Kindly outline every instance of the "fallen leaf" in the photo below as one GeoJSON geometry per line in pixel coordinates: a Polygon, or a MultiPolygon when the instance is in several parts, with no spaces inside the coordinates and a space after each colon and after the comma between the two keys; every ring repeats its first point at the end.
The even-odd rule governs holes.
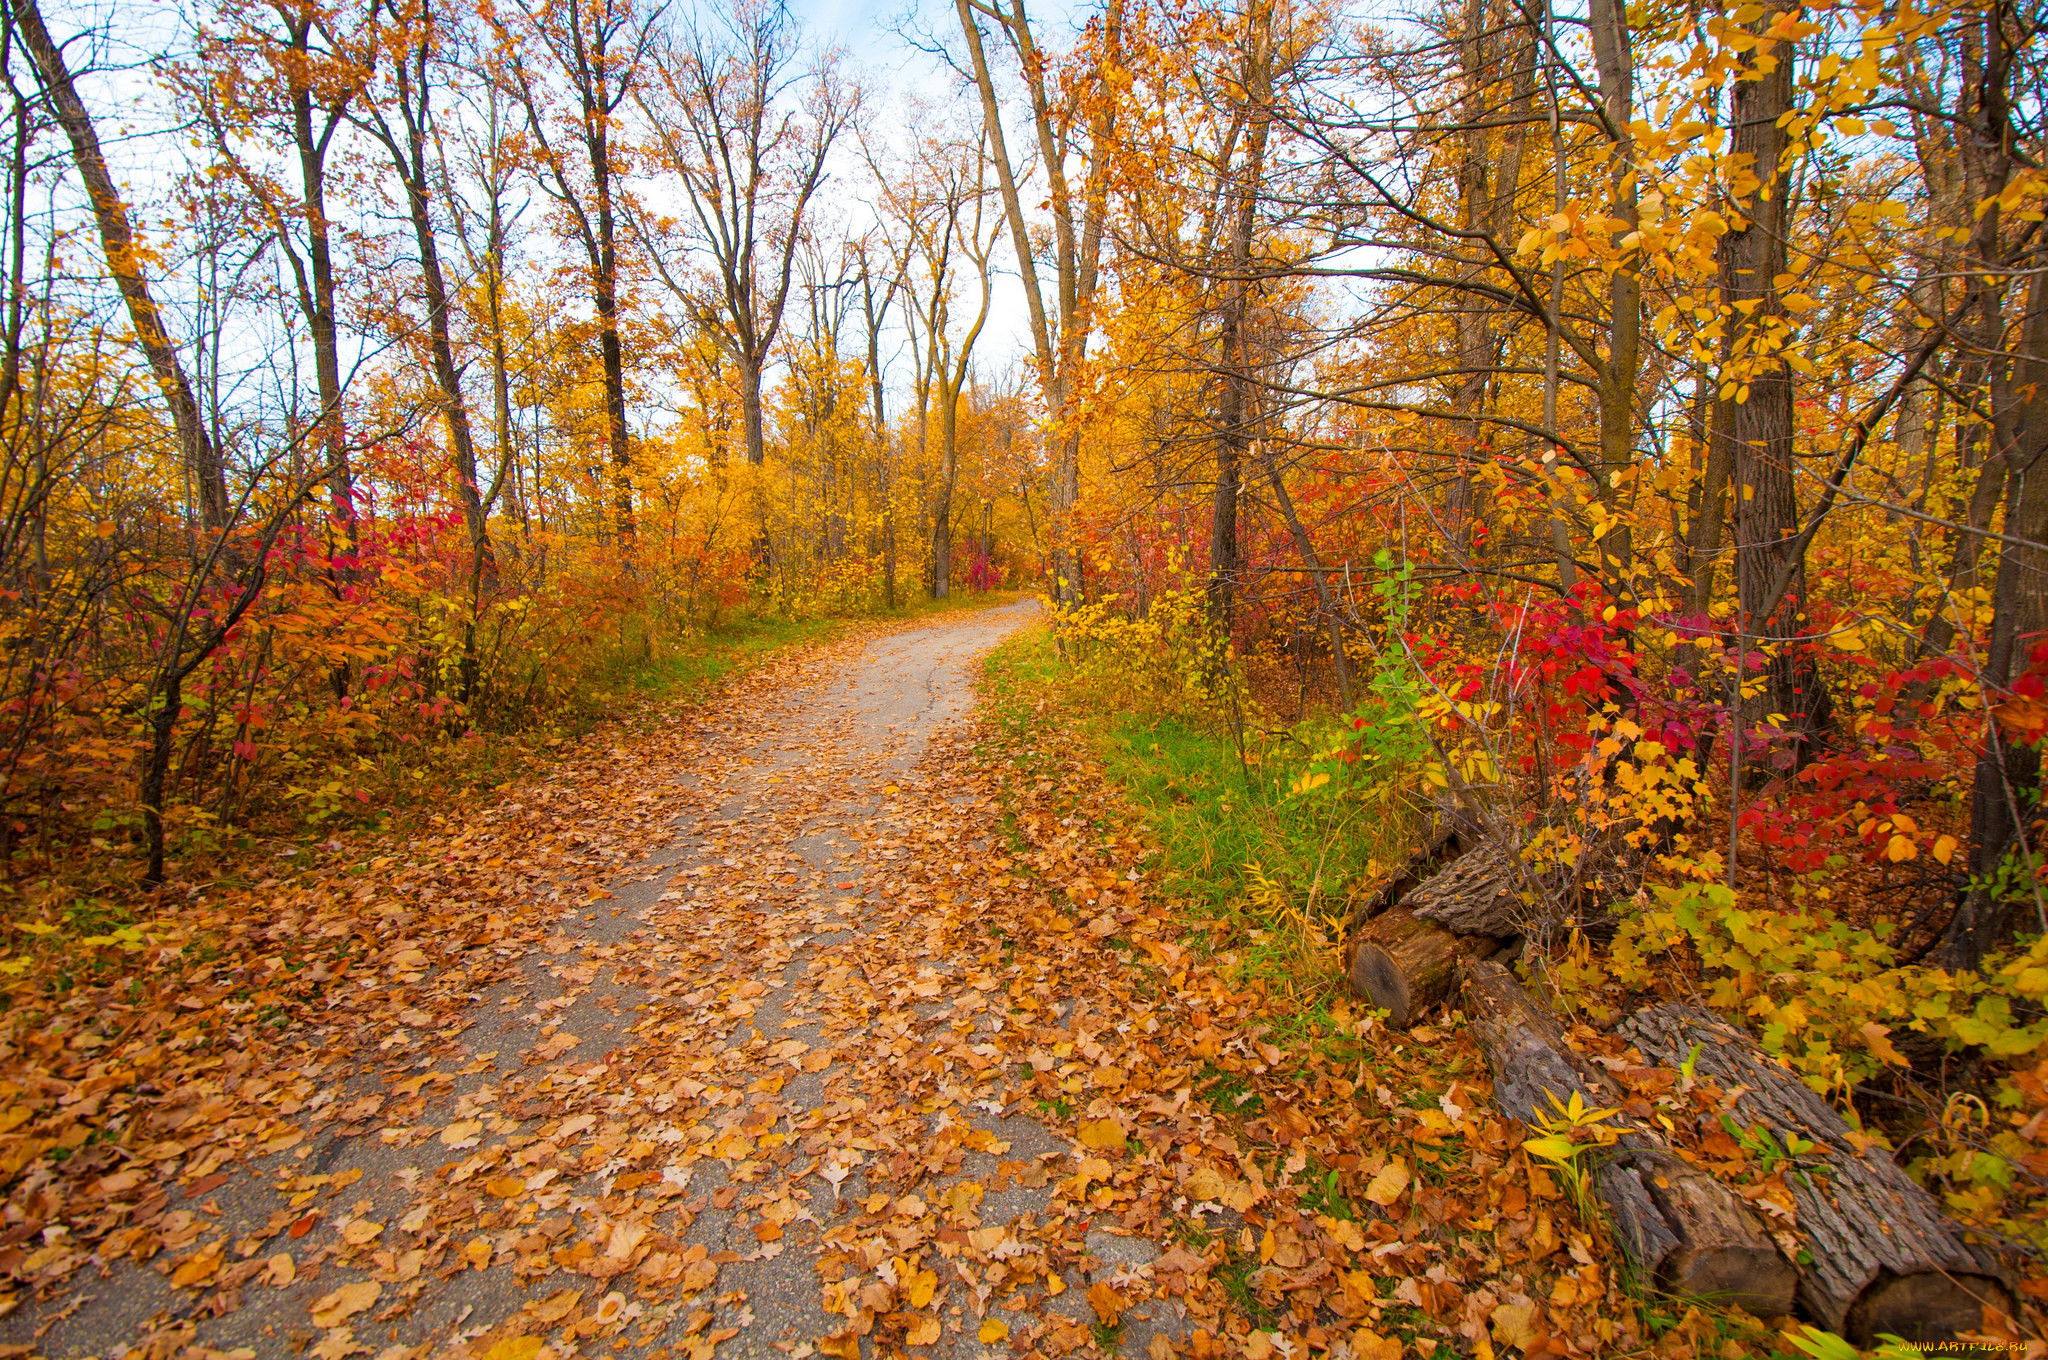
{"type": "Polygon", "coordinates": [[[1398,1200],[1408,1184],[1409,1174],[1407,1167],[1399,1160],[1392,1160],[1372,1177],[1365,1192],[1366,1198],[1373,1203],[1385,1207],[1390,1207],[1398,1200]]]}
{"type": "Polygon", "coordinates": [[[1364,1251],[1365,1243],[1363,1233],[1355,1222],[1319,1215],[1316,1221],[1332,1239],[1352,1252],[1364,1251]]]}
{"type": "Polygon", "coordinates": [[[535,1336],[518,1336],[503,1339],[495,1343],[484,1355],[483,1360],[533,1360],[545,1346],[544,1338],[535,1336]]]}
{"type": "Polygon", "coordinates": [[[314,1301],[310,1309],[314,1323],[323,1328],[330,1328],[372,1306],[381,1295],[382,1286],[372,1281],[362,1281],[343,1285],[314,1301]]]}
{"type": "Polygon", "coordinates": [[[224,1258],[224,1243],[216,1243],[202,1251],[195,1253],[178,1264],[171,1274],[170,1281],[175,1286],[189,1288],[199,1288],[210,1282],[220,1269],[224,1258]]]}
{"type": "Polygon", "coordinates": [[[1079,1131],[1079,1139],[1084,1146],[1096,1150],[1120,1149],[1126,1145],[1126,1134],[1121,1122],[1113,1118],[1082,1121],[1079,1131]]]}
{"type": "Polygon", "coordinates": [[[500,1199],[513,1199],[527,1190],[527,1181],[515,1176],[498,1176],[486,1182],[484,1187],[489,1194],[500,1199]]]}
{"type": "Polygon", "coordinates": [[[1090,1286],[1085,1297],[1104,1326],[1117,1327],[1125,1306],[1124,1301],[1107,1282],[1099,1280],[1090,1286]]]}
{"type": "Polygon", "coordinates": [[[1535,1319],[1537,1310],[1535,1304],[1502,1304],[1495,1308],[1491,1318],[1492,1333],[1497,1342],[1526,1350],[1536,1338],[1535,1319]]]}
{"type": "Polygon", "coordinates": [[[1010,1333],[1008,1323],[993,1317],[983,1319],[978,1331],[978,1340],[985,1345],[996,1344],[1006,1339],[1010,1333]]]}
{"type": "Polygon", "coordinates": [[[288,1286],[296,1279],[297,1271],[293,1257],[288,1253],[280,1252],[268,1258],[264,1278],[267,1284],[280,1288],[288,1286]]]}
{"type": "Polygon", "coordinates": [[[465,1120],[452,1123],[442,1130],[439,1139],[444,1145],[454,1149],[465,1149],[475,1147],[483,1130],[483,1123],[479,1120],[465,1120]]]}
{"type": "Polygon", "coordinates": [[[582,1296],[582,1289],[564,1289],[557,1292],[544,1301],[527,1303],[526,1310],[542,1323],[552,1325],[568,1315],[574,1308],[582,1296]]]}

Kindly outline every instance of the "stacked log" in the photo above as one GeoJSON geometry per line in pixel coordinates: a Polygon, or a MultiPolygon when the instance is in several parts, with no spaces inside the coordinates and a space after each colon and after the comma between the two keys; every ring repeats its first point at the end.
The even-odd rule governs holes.
{"type": "Polygon", "coordinates": [[[1456,984],[1460,963],[1490,956],[1500,948],[1501,940],[1487,936],[1459,936],[1419,917],[1405,907],[1395,907],[1372,919],[1358,938],[1350,969],[1351,993],[1387,1011],[1391,1025],[1405,1029],[1450,995],[1456,984]]]}
{"type": "MultiPolygon", "coordinates": [[[[1763,1230],[1748,1206],[1728,1188],[1671,1152],[1656,1129],[1630,1121],[1616,1144],[1600,1154],[1592,1169],[1593,1188],[1612,1221],[1616,1235],[1641,1278],[1663,1292],[1737,1305],[1762,1318],[1789,1313],[1798,1274],[1763,1230]]],[[[1576,1093],[1593,1108],[1619,1104],[1622,1094],[1611,1080],[1573,1054],[1550,1008],[1534,999],[1497,961],[1479,960],[1465,966],[1464,1006],[1493,1073],[1495,1101],[1506,1114],[1533,1126],[1576,1093]]]]}
{"type": "Polygon", "coordinates": [[[1406,1028],[1453,992],[1460,963],[1490,956],[1521,929],[1524,908],[1512,849],[1491,841],[1482,843],[1412,889],[1395,905],[1373,917],[1357,935],[1349,969],[1352,994],[1388,1011],[1391,1024],[1406,1028]]]}
{"type": "Polygon", "coordinates": [[[1858,1149],[1839,1114],[1788,1071],[1771,1060],[1741,1031],[1697,1006],[1663,1005],[1637,1013],[1618,1030],[1651,1061],[1679,1067],[1695,1052],[1693,1075],[1712,1079],[1731,1095],[1733,1116],[1746,1128],[1762,1124],[1783,1147],[1788,1133],[1815,1144],[1783,1178],[1796,1203],[1796,1230],[1811,1261],[1801,1275],[1798,1300],[1812,1319],[1863,1347],[1887,1332],[1917,1342],[1941,1342],[1983,1327],[1985,1306],[2010,1312],[2009,1279],[1992,1250],[1975,1241],[1882,1151],[1858,1149]]]}

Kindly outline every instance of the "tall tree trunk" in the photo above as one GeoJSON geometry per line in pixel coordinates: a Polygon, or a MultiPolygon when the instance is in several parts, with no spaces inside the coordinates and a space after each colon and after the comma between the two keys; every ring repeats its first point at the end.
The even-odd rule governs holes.
{"type": "MultiPolygon", "coordinates": [[[[354,554],[358,534],[352,472],[344,424],[337,295],[331,228],[325,193],[326,160],[332,128],[325,134],[315,133],[311,90],[295,84],[290,96],[294,141],[301,177],[301,208],[305,220],[310,286],[303,303],[314,352],[316,388],[320,405],[314,428],[316,444],[323,450],[333,516],[341,529],[346,552],[354,554]]],[[[290,49],[296,58],[308,61],[310,20],[301,15],[290,19],[290,49]]]]}
{"type": "Polygon", "coordinates": [[[1262,439],[1258,447],[1276,503],[1306,571],[1310,575],[1332,654],[1333,669],[1341,709],[1348,711],[1352,702],[1352,680],[1342,621],[1328,573],[1298,513],[1270,447],[1262,439]]]}
{"type": "Polygon", "coordinates": [[[1031,107],[1039,167],[1047,179],[1056,257],[1056,311],[1049,310],[1037,269],[1037,249],[1025,216],[991,68],[986,56],[973,0],[954,0],[981,104],[985,133],[1010,229],[1026,302],[1028,324],[1047,405],[1046,440],[1050,466],[1047,534],[1056,605],[1065,610],[1083,599],[1082,561],[1076,549],[1080,432],[1073,400],[1089,331],[1108,193],[1109,143],[1115,129],[1118,96],[1106,73],[1122,60],[1123,0],[1108,0],[1100,27],[1101,59],[1089,123],[1088,177],[1077,205],[1068,176],[1070,150],[1061,137],[1047,82],[1048,64],[1037,49],[1022,0],[991,11],[1015,50],[1031,107]]]}
{"type": "Polygon", "coordinates": [[[195,487],[202,523],[216,532],[228,526],[232,513],[224,468],[148,284],[127,209],[109,173],[91,117],[77,91],[60,48],[52,41],[35,0],[13,0],[16,25],[72,149],[73,158],[90,198],[101,239],[105,262],[122,296],[140,346],[171,414],[183,464],[195,487]]]}
{"type": "MultiPolygon", "coordinates": [[[[2048,931],[2037,872],[2039,848],[2028,844],[2029,820],[2039,816],[2042,762],[2039,740],[2027,745],[2004,731],[1996,715],[2027,667],[2032,649],[2048,641],[2048,507],[2048,257],[2037,242],[2016,260],[2001,245],[2000,206],[1994,202],[1981,215],[1971,238],[1975,265],[1989,278],[2029,275],[2021,315],[2010,324],[2011,343],[1993,355],[1988,385],[1990,446],[1985,464],[2005,469],[2005,516],[1995,585],[1991,633],[1980,680],[1988,711],[1984,745],[1974,771],[1971,812],[1970,886],[1937,951],[1942,964],[1956,968],[1973,967],[2008,940],[2023,918],[2035,929],[2048,931]]],[[[2010,30],[2016,24],[2009,0],[1996,0],[1983,15],[1984,59],[1975,123],[2002,163],[1995,179],[2003,184],[2011,140],[2010,82],[2018,63],[2010,30]]]]}
{"type": "Polygon", "coordinates": [[[1212,507],[1209,596],[1213,614],[1227,636],[1232,622],[1234,597],[1242,570],[1238,529],[1242,470],[1250,441],[1249,414],[1253,404],[1254,364],[1246,336],[1255,293],[1252,259],[1271,123],[1272,9],[1267,0],[1253,0],[1247,10],[1242,73],[1247,131],[1242,161],[1235,171],[1223,289],[1224,297],[1218,338],[1220,387],[1217,417],[1216,479],[1212,507]]]}
{"type": "Polygon", "coordinates": [[[933,596],[937,599],[949,599],[952,561],[952,508],[958,473],[958,447],[957,442],[959,393],[941,376],[940,391],[939,430],[941,445],[941,471],[934,509],[932,542],[933,564],[933,596]]]}
{"type": "MultiPolygon", "coordinates": [[[[1642,320],[1641,282],[1632,264],[1611,270],[1608,286],[1609,320],[1608,351],[1597,372],[1600,452],[1599,496],[1611,506],[1618,506],[1633,467],[1642,320]]],[[[1638,188],[1631,124],[1633,113],[1633,49],[1625,0],[1591,0],[1589,19],[1608,148],[1610,212],[1614,220],[1613,242],[1626,258],[1633,250],[1620,244],[1638,227],[1638,188]]],[[[1633,542],[1623,520],[1598,540],[1605,591],[1619,603],[1634,598],[1630,575],[1633,542]]]]}
{"type": "Polygon", "coordinates": [[[1731,107],[1734,154],[1759,182],[1747,201],[1734,204],[1742,224],[1724,238],[1735,341],[1733,356],[1740,378],[1732,424],[1735,570],[1741,614],[1737,625],[1752,638],[1767,681],[1761,693],[1742,707],[1746,725],[1771,714],[1786,715],[1792,767],[1806,764],[1830,719],[1830,704],[1809,649],[1800,641],[1806,596],[1803,561],[1793,561],[1801,519],[1794,479],[1793,376],[1780,351],[1793,324],[1781,301],[1778,279],[1788,271],[1791,185],[1785,161],[1790,137],[1780,121],[1792,107],[1796,60],[1790,41],[1765,38],[1778,13],[1768,10],[1755,21],[1757,62],[1735,85],[1731,107]]]}
{"type": "Polygon", "coordinates": [[[620,544],[629,554],[637,534],[633,478],[627,426],[627,408],[623,370],[623,353],[617,313],[617,261],[613,199],[613,172],[608,137],[600,118],[589,138],[591,172],[597,200],[597,255],[594,261],[594,301],[599,323],[601,359],[605,392],[608,446],[614,484],[614,500],[620,544]]]}

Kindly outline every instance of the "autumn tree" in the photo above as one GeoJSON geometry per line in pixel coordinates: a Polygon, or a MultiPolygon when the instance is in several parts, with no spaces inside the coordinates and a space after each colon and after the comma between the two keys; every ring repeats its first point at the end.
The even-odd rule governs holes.
{"type": "Polygon", "coordinates": [[[765,461],[762,376],[783,323],[797,258],[817,193],[827,177],[831,149],[859,109],[858,92],[843,79],[830,52],[805,60],[797,26],[782,0],[746,0],[731,11],[687,21],[650,52],[652,79],[639,97],[653,139],[650,154],[657,169],[681,180],[690,211],[683,237],[704,268],[695,274],[650,239],[660,276],[696,323],[716,336],[733,361],[742,387],[745,459],[757,467],[765,461]]]}
{"type": "Polygon", "coordinates": [[[555,204],[571,240],[581,249],[596,322],[606,438],[616,529],[621,544],[630,545],[635,535],[634,488],[626,390],[626,363],[621,335],[619,237],[623,212],[621,151],[617,144],[620,113],[636,90],[655,32],[631,0],[547,0],[520,13],[516,29],[509,19],[498,18],[503,80],[525,114],[534,179],[555,204]]]}
{"type": "Polygon", "coordinates": [[[323,461],[334,521],[341,530],[346,551],[355,546],[357,509],[347,421],[342,325],[342,230],[330,197],[337,140],[367,90],[379,53],[380,5],[330,7],[310,1],[269,4],[228,0],[200,32],[196,58],[173,73],[209,143],[216,167],[233,180],[288,269],[291,291],[312,350],[316,404],[308,424],[323,461]],[[290,148],[281,168],[270,149],[290,148]]]}
{"type": "Polygon", "coordinates": [[[1043,48],[1022,0],[955,0],[955,10],[967,54],[967,68],[981,102],[982,121],[1025,295],[1027,328],[1048,410],[1049,512],[1054,599],[1064,609],[1081,600],[1081,569],[1072,535],[1079,490],[1080,429],[1077,406],[1094,314],[1109,194],[1112,144],[1118,129],[1117,75],[1123,61],[1124,0],[1110,0],[1092,21],[1067,79],[1059,80],[1054,55],[1043,48]],[[983,22],[989,23],[1013,62],[1026,96],[1024,150],[1013,156],[983,22]],[[1033,174],[1042,177],[1049,223],[1049,255],[1042,253],[1026,214],[1023,182],[1033,174]]]}

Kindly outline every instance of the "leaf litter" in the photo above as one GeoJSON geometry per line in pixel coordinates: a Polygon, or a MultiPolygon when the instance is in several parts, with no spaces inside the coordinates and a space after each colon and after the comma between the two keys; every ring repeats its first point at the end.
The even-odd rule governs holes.
{"type": "MultiPolygon", "coordinates": [[[[1283,1355],[1604,1354],[1644,1345],[1634,1306],[1512,1126],[1485,1112],[1483,1063],[1458,1033],[1390,1035],[1337,1002],[1311,1024],[1149,883],[1153,848],[1075,739],[1051,723],[1027,734],[978,719],[943,726],[857,664],[861,638],[772,662],[707,702],[568,748],[552,773],[370,858],[337,840],[316,868],[243,886],[210,885],[154,922],[129,995],[86,997],[8,1035],[7,1210],[0,1264],[14,1285],[1,1307],[40,1328],[5,1355],[90,1335],[88,1298],[157,1283],[127,1351],[99,1336],[97,1353],[168,1357],[271,1354],[281,1339],[314,1355],[525,1357],[621,1353],[701,1359],[759,1328],[780,1354],[1283,1355]],[[475,1272],[492,1282],[482,1296],[449,1285],[475,1272]]],[[[957,667],[1001,628],[968,624],[947,658],[957,667]]]]}

